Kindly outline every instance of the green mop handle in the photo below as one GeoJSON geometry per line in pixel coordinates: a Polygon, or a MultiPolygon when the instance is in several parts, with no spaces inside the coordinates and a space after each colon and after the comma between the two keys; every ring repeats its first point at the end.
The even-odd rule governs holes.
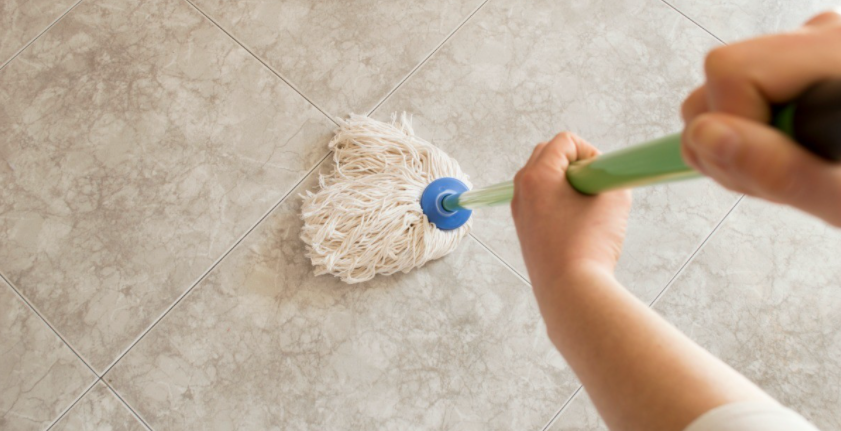
{"type": "MultiPolygon", "coordinates": [[[[684,163],[681,153],[681,135],[677,133],[634,146],[571,164],[567,171],[567,179],[574,188],[583,194],[595,194],[616,189],[636,187],[700,177],[700,174],[684,163]]],[[[841,79],[817,83],[793,101],[776,109],[771,124],[813,153],[828,160],[841,162],[841,79]]],[[[487,187],[468,191],[458,195],[447,196],[442,203],[444,208],[451,211],[463,208],[470,209],[507,203],[513,198],[513,180],[487,187]]]]}

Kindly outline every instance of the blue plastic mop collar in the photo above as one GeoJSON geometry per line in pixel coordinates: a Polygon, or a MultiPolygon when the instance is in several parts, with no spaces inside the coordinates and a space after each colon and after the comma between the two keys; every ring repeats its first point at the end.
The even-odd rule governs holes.
{"type": "Polygon", "coordinates": [[[465,184],[456,178],[444,177],[435,180],[426,187],[423,193],[420,201],[423,213],[427,216],[428,220],[441,230],[452,230],[462,226],[468,221],[472,214],[472,210],[463,208],[459,208],[453,211],[446,209],[444,205],[444,199],[450,196],[457,196],[469,190],[465,184]]]}

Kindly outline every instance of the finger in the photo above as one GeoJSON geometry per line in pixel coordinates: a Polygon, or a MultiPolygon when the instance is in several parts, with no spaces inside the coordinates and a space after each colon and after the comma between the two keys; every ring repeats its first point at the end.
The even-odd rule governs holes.
{"type": "Polygon", "coordinates": [[[841,15],[836,11],[825,11],[813,17],[807,21],[804,25],[804,27],[811,28],[825,28],[830,27],[841,26],[841,15]]]}
{"type": "Polygon", "coordinates": [[[534,162],[536,161],[548,142],[542,142],[537,144],[534,149],[530,157],[523,168],[533,166],[534,162]]]}
{"type": "Polygon", "coordinates": [[[681,112],[685,125],[692,121],[696,116],[709,111],[707,100],[706,87],[703,85],[696,89],[686,98],[681,107],[681,112]]]}
{"type": "MultiPolygon", "coordinates": [[[[548,143],[546,142],[541,142],[535,146],[531,155],[524,166],[515,174],[514,178],[515,186],[519,184],[524,173],[526,171],[530,169],[534,166],[536,161],[543,150],[548,143]]],[[[512,208],[516,208],[516,205],[518,194],[515,193],[514,199],[512,201],[512,208]]]]}
{"type": "Polygon", "coordinates": [[[582,138],[575,134],[571,134],[571,138],[575,144],[578,156],[576,160],[570,160],[573,161],[584,160],[592,158],[602,154],[600,150],[582,138]]]}
{"type": "Polygon", "coordinates": [[[824,30],[774,35],[722,47],[711,51],[705,62],[705,71],[707,78],[708,105],[711,111],[719,111],[741,116],[761,122],[767,122],[771,116],[768,102],[779,103],[790,101],[812,84],[818,81],[841,76],[841,50],[837,49],[841,41],[841,32],[824,30]]]}
{"type": "Polygon", "coordinates": [[[791,205],[816,215],[836,225],[841,225],[841,166],[831,163],[812,154],[772,127],[735,116],[718,113],[708,113],[698,117],[687,127],[685,145],[692,149],[704,173],[732,189],[777,202],[791,205]]]}
{"type": "Polygon", "coordinates": [[[598,150],[587,142],[573,134],[568,132],[562,132],[550,141],[544,149],[535,163],[535,166],[541,166],[556,170],[562,171],[566,169],[570,163],[578,160],[594,157],[598,154],[598,150]]]}

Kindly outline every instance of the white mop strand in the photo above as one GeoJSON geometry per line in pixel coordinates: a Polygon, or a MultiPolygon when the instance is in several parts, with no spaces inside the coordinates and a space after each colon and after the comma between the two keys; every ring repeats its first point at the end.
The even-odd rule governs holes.
{"type": "Polygon", "coordinates": [[[334,170],[329,174],[319,176],[320,190],[303,195],[302,218],[304,222],[301,237],[307,246],[307,257],[311,259],[317,275],[330,273],[349,283],[365,282],[378,274],[388,275],[400,271],[405,272],[451,253],[470,229],[471,221],[459,228],[448,231],[440,230],[430,223],[422,212],[419,200],[426,186],[434,180],[443,177],[457,178],[470,187],[467,177],[456,162],[440,149],[414,135],[410,122],[404,112],[399,122],[393,117],[391,125],[362,116],[353,116],[344,123],[328,146],[333,150],[334,170]]]}

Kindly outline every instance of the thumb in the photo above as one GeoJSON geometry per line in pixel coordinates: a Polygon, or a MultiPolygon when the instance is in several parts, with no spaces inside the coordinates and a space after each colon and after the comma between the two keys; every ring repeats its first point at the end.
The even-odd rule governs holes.
{"type": "Polygon", "coordinates": [[[780,203],[788,204],[813,214],[837,226],[841,226],[841,165],[834,164],[811,153],[779,131],[769,126],[740,117],[719,113],[707,113],[696,118],[685,128],[682,141],[684,157],[689,164],[732,190],[780,203]]]}

